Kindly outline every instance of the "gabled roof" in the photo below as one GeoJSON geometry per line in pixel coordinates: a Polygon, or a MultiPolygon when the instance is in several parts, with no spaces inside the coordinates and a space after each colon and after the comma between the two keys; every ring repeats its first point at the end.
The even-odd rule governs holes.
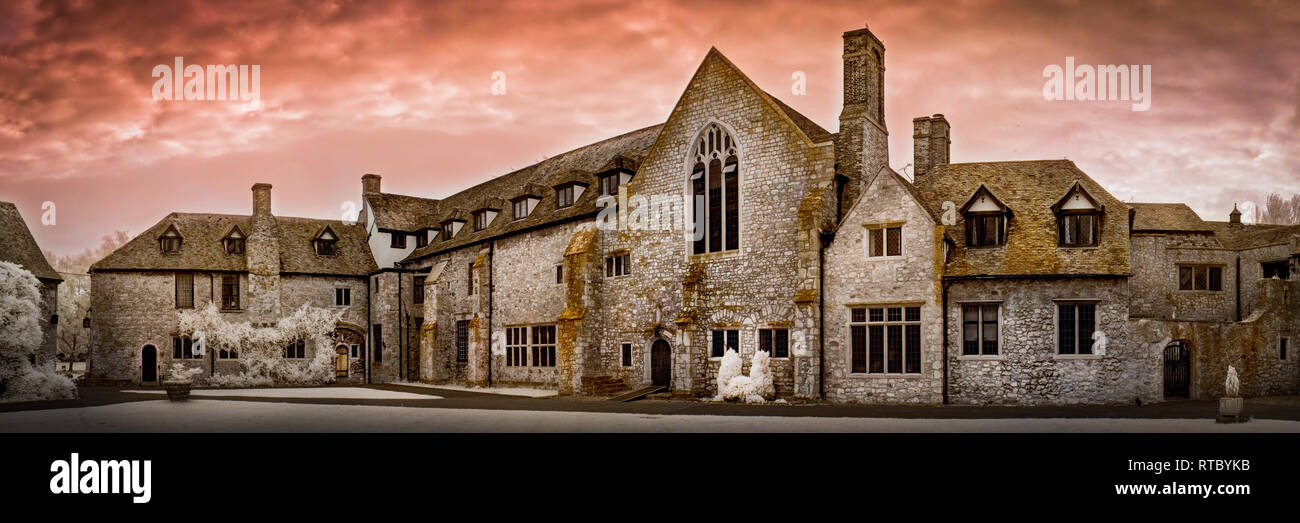
{"type": "MultiPolygon", "coordinates": [[[[247,254],[227,254],[221,241],[234,226],[246,231],[251,230],[251,217],[246,215],[191,213],[171,213],[135,238],[91,266],[91,271],[146,270],[174,271],[179,270],[208,271],[247,271],[247,254]],[[162,254],[157,239],[165,231],[174,226],[184,239],[180,254],[162,254]]],[[[348,275],[366,275],[378,269],[365,241],[366,231],[361,225],[348,225],[340,221],[308,218],[275,217],[281,272],[348,275]],[[317,256],[310,242],[327,227],[339,237],[338,256],[317,256]]]]}
{"type": "Polygon", "coordinates": [[[956,211],[960,213],[965,213],[982,197],[986,197],[992,200],[993,204],[1007,212],[1013,211],[1006,205],[984,184],[981,182],[975,191],[956,211]]]}
{"type": "Polygon", "coordinates": [[[618,157],[623,157],[625,161],[641,162],[662,128],[660,124],[620,135],[554,156],[537,163],[492,179],[445,198],[439,201],[439,213],[430,217],[435,225],[449,219],[468,220],[467,210],[477,210],[482,203],[497,198],[509,200],[528,194],[541,197],[532,213],[524,219],[514,221],[513,216],[496,218],[487,228],[477,231],[465,227],[450,241],[434,240],[424,247],[416,249],[405,261],[411,261],[479,241],[511,233],[523,229],[560,221],[598,211],[595,205],[597,191],[589,189],[584,191],[572,206],[557,209],[554,186],[572,181],[595,184],[594,174],[618,157]]]}
{"type": "Polygon", "coordinates": [[[1134,212],[1132,232],[1168,232],[1191,233],[1210,233],[1215,230],[1197,215],[1190,207],[1183,203],[1129,203],[1134,212]]]}
{"type": "Polygon", "coordinates": [[[433,219],[439,212],[439,200],[397,194],[381,193],[371,193],[365,195],[374,215],[372,219],[377,228],[398,231],[413,232],[437,226],[433,219]]]}
{"type": "Polygon", "coordinates": [[[0,261],[7,261],[21,266],[40,279],[62,281],[61,277],[51,266],[39,247],[22,217],[14,204],[7,202],[0,202],[0,261]]]}
{"type": "Polygon", "coordinates": [[[945,270],[945,276],[1076,275],[1130,275],[1128,208],[1069,160],[1044,160],[947,164],[939,165],[920,177],[915,185],[934,214],[942,215],[943,202],[953,202],[954,207],[963,204],[983,185],[1015,213],[1008,223],[1006,245],[990,248],[968,248],[965,244],[964,216],[957,214],[957,223],[947,228],[955,244],[945,270]],[[1088,192],[1105,211],[1102,216],[1100,243],[1096,247],[1064,248],[1059,246],[1057,218],[1052,208],[1076,183],[1088,192]]]}

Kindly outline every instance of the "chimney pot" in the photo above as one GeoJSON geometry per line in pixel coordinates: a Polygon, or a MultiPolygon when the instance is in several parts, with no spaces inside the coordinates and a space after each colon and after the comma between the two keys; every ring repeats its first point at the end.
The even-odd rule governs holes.
{"type": "Polygon", "coordinates": [[[950,163],[950,125],[943,114],[936,113],[929,117],[918,117],[913,119],[914,127],[913,142],[914,148],[914,180],[918,180],[935,166],[950,163]]]}

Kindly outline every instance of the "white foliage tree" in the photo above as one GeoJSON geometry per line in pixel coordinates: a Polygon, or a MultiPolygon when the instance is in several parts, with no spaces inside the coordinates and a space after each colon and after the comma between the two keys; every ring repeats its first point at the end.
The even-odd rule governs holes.
{"type": "Polygon", "coordinates": [[[771,370],[771,359],[768,352],[760,350],[755,353],[751,363],[750,377],[753,382],[754,393],[766,400],[775,398],[775,391],[773,377],[771,370]]]}
{"type": "Polygon", "coordinates": [[[36,367],[32,361],[44,338],[40,325],[42,299],[39,280],[28,271],[13,263],[0,262],[0,401],[26,401],[76,398],[77,394],[76,387],[69,379],[58,374],[52,360],[36,367]]]}
{"type": "Polygon", "coordinates": [[[231,322],[224,319],[213,303],[202,309],[181,312],[179,324],[180,334],[203,340],[204,351],[237,351],[243,372],[238,375],[217,375],[208,379],[211,384],[222,386],[252,386],[276,384],[321,384],[334,382],[334,353],[328,349],[338,341],[332,334],[343,312],[303,305],[292,314],[279,319],[274,327],[255,327],[249,322],[231,322]],[[315,355],[306,367],[283,357],[284,348],[299,339],[316,347],[315,355]]]}
{"type": "Polygon", "coordinates": [[[732,379],[741,374],[742,368],[742,363],[739,354],[734,350],[727,349],[725,352],[720,364],[717,376],[717,389],[720,395],[727,388],[728,384],[732,379]]]}

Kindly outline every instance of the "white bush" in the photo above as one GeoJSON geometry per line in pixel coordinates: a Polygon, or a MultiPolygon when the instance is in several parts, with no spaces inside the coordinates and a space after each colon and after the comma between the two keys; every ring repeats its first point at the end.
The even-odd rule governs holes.
{"type": "Polygon", "coordinates": [[[69,379],[58,374],[52,361],[37,366],[30,363],[45,338],[40,328],[41,304],[40,282],[28,271],[13,263],[0,262],[0,401],[27,401],[77,398],[76,386],[69,379]]]}
{"type": "Polygon", "coordinates": [[[170,381],[182,381],[180,382],[191,381],[196,376],[203,372],[202,367],[191,367],[179,362],[174,362],[168,369],[166,378],[170,381]]]}
{"type": "Polygon", "coordinates": [[[762,403],[775,396],[774,388],[770,366],[770,358],[766,351],[758,351],[751,362],[751,371],[749,376],[741,375],[742,363],[741,358],[735,350],[727,350],[722,359],[718,373],[718,396],[714,399],[726,401],[742,401],[748,403],[762,403]]]}
{"type": "Polygon", "coordinates": [[[735,377],[740,375],[742,370],[742,362],[738,353],[734,350],[726,350],[720,364],[717,376],[717,388],[720,400],[729,382],[735,377]]]}
{"type": "Polygon", "coordinates": [[[771,359],[768,351],[757,351],[754,356],[751,362],[750,378],[753,382],[754,393],[766,400],[772,400],[775,396],[775,391],[772,372],[771,371],[771,359]]]}
{"type": "Polygon", "coordinates": [[[202,310],[182,311],[179,323],[180,334],[204,340],[203,350],[220,350],[237,351],[243,373],[235,376],[218,375],[208,378],[207,383],[218,386],[262,386],[274,384],[321,384],[333,382],[335,378],[334,353],[330,348],[338,341],[332,334],[343,312],[303,305],[291,315],[280,318],[274,327],[255,327],[247,322],[234,323],[225,320],[214,304],[210,303],[202,310]],[[315,355],[305,368],[298,361],[283,358],[284,347],[301,338],[315,347],[315,355]]]}

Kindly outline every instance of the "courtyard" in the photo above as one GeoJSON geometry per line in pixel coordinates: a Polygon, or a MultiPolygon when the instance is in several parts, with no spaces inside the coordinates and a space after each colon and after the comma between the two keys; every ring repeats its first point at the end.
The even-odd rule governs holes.
{"type": "Polygon", "coordinates": [[[1216,424],[1213,419],[1217,404],[1209,401],[1178,401],[1142,406],[983,407],[979,406],[897,406],[806,404],[751,405],[679,400],[645,400],[623,403],[584,398],[542,396],[530,390],[445,388],[425,385],[378,385],[295,388],[195,390],[189,403],[171,403],[159,389],[85,387],[77,400],[0,404],[0,432],[110,433],[157,432],[468,432],[785,433],[1219,433],[1300,432],[1300,399],[1289,397],[1249,399],[1245,410],[1255,418],[1244,424],[1216,424]]]}

